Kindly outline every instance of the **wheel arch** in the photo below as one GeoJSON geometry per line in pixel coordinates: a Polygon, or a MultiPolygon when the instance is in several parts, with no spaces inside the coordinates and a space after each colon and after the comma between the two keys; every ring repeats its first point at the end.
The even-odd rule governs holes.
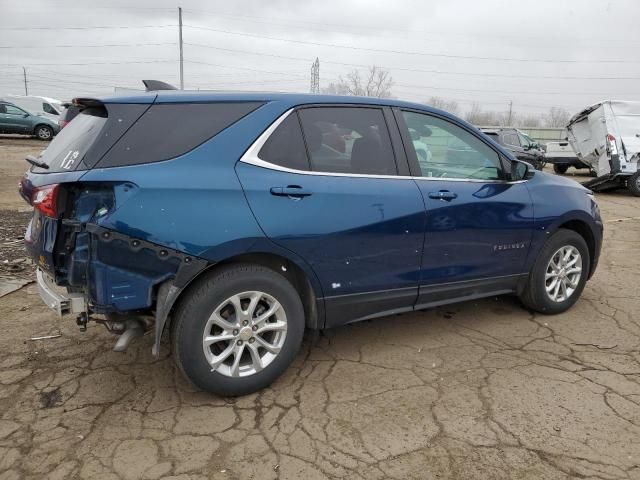
{"type": "Polygon", "coordinates": [[[596,237],[592,229],[586,221],[578,219],[571,219],[558,225],[554,232],[560,229],[564,229],[573,231],[580,235],[585,241],[588,247],[590,260],[589,264],[590,266],[588,276],[589,279],[594,271],[594,267],[596,260],[596,254],[597,250],[596,237]]]}
{"type": "Polygon", "coordinates": [[[54,128],[49,125],[45,123],[41,122],[42,123],[38,123],[33,127],[32,132],[32,134],[35,135],[39,127],[46,127],[50,129],[52,133],[52,138],[55,134],[55,132],[54,128]]]}
{"type": "Polygon", "coordinates": [[[299,294],[304,308],[306,328],[319,329],[324,326],[324,306],[322,293],[316,290],[320,285],[311,283],[315,280],[312,273],[307,272],[292,259],[270,252],[250,252],[235,255],[215,263],[211,263],[195,275],[179,293],[174,302],[167,319],[162,329],[171,328],[171,314],[179,307],[180,303],[187,297],[186,293],[196,286],[202,279],[223,267],[233,264],[244,263],[250,263],[268,268],[281,275],[289,281],[299,294]]]}

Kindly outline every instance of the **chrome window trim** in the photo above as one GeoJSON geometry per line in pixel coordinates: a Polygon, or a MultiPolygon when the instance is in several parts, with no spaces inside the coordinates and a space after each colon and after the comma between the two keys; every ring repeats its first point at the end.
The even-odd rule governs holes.
{"type": "Polygon", "coordinates": [[[515,184],[525,182],[526,180],[511,181],[497,180],[467,179],[443,177],[433,177],[411,176],[389,175],[364,174],[329,172],[308,171],[293,169],[274,164],[261,159],[258,155],[260,151],[268,139],[286,118],[295,111],[295,108],[291,108],[284,113],[273,122],[253,143],[242,156],[239,161],[243,163],[252,165],[263,168],[294,174],[320,176],[358,178],[389,179],[434,181],[450,181],[459,182],[482,183],[515,184]]]}

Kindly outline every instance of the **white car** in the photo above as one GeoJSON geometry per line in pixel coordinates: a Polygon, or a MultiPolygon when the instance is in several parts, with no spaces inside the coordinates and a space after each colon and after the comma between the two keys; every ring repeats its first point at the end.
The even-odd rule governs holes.
{"type": "Polygon", "coordinates": [[[57,123],[65,108],[60,100],[47,97],[37,96],[6,95],[0,99],[13,104],[25,110],[34,115],[42,116],[50,119],[57,123]]]}

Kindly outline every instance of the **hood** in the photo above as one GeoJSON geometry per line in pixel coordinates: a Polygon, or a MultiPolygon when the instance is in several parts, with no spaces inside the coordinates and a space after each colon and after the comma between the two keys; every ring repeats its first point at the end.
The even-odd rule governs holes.
{"type": "Polygon", "coordinates": [[[584,191],[586,193],[591,191],[585,187],[580,183],[567,177],[561,176],[546,172],[542,171],[536,171],[535,175],[533,178],[534,181],[546,183],[544,184],[549,185],[556,185],[565,188],[569,187],[584,191]]]}

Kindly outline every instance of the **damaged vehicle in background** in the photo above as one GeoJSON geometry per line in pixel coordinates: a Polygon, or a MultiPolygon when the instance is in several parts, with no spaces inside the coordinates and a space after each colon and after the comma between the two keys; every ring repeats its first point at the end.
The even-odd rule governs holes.
{"type": "Polygon", "coordinates": [[[458,117],[423,105],[387,99],[294,94],[161,91],[122,97],[76,99],[82,110],[40,157],[27,157],[32,166],[21,182],[20,193],[35,209],[25,236],[26,246],[37,265],[37,282],[42,299],[60,315],[75,316],[82,329],[94,319],[120,335],[115,348],[121,350],[144,331],[153,331],[153,354],[158,354],[163,332],[169,332],[174,360],[189,379],[204,390],[224,395],[242,395],[266,387],[288,368],[300,348],[304,330],[338,327],[352,322],[502,294],[517,294],[527,308],[546,314],[563,313],[576,302],[596,268],[601,247],[603,226],[593,194],[576,182],[532,169],[458,117]]]}
{"type": "Polygon", "coordinates": [[[576,169],[587,169],[591,170],[590,166],[580,161],[571,146],[568,140],[566,131],[563,131],[561,137],[564,140],[547,142],[546,145],[546,152],[545,156],[546,162],[553,165],[554,172],[557,174],[565,174],[570,166],[576,169]]]}
{"type": "Polygon", "coordinates": [[[588,107],[572,117],[567,125],[568,139],[579,160],[590,167],[595,172],[596,178],[582,184],[594,191],[602,191],[626,188],[635,196],[640,196],[640,102],[607,100],[588,107]]]}

